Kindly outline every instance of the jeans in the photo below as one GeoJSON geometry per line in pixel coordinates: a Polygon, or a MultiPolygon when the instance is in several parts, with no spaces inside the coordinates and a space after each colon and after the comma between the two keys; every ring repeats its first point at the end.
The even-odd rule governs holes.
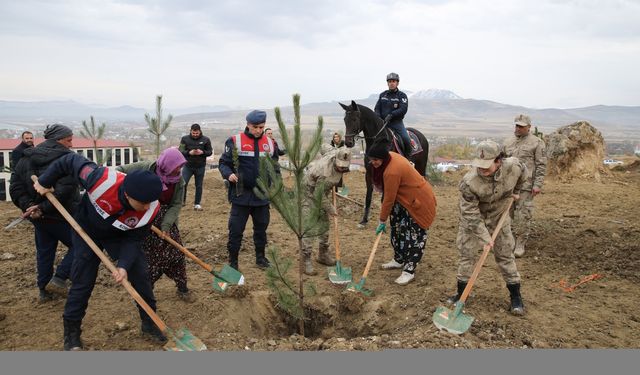
{"type": "Polygon", "coordinates": [[[411,150],[411,141],[407,131],[403,123],[401,122],[397,122],[392,124],[390,123],[386,126],[391,129],[402,139],[404,151],[407,154],[409,154],[411,150]]]}
{"type": "Polygon", "coordinates": [[[182,176],[185,182],[185,186],[184,193],[183,203],[186,203],[187,189],[188,183],[192,176],[195,176],[195,194],[194,205],[202,203],[201,202],[203,186],[203,181],[205,173],[205,166],[199,167],[190,167],[187,165],[185,165],[182,170],[182,176]]]}

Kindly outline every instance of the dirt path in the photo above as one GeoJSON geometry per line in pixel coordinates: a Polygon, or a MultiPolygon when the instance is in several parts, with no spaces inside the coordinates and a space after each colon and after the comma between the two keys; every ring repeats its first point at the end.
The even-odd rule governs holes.
{"type": "MultiPolygon", "coordinates": [[[[376,350],[386,348],[640,348],[640,296],[637,285],[640,280],[640,173],[616,173],[602,184],[581,181],[563,185],[549,180],[537,202],[532,240],[525,256],[517,261],[523,280],[523,295],[528,312],[522,319],[508,314],[508,293],[490,255],[465,309],[476,318],[470,330],[461,337],[439,332],[431,322],[431,314],[454,289],[457,258],[455,239],[457,228],[457,183],[461,175],[449,175],[450,184],[435,187],[438,203],[438,216],[429,233],[428,247],[413,282],[404,287],[393,284],[398,271],[380,271],[378,265],[392,257],[388,236],[383,237],[374,265],[366,283],[376,293],[361,306],[346,305],[341,288],[328,282],[322,266],[319,275],[309,278],[319,293],[309,300],[313,306],[314,324],[309,326],[312,336],[304,339],[296,334],[273,305],[263,272],[255,267],[249,224],[240,258],[240,266],[247,279],[247,289],[235,296],[215,294],[211,287],[211,276],[192,262],[188,263],[189,283],[197,298],[196,303],[186,304],[176,297],[174,284],[165,276],[156,285],[159,313],[171,327],[187,327],[213,350],[376,350]],[[557,287],[561,278],[575,284],[582,276],[603,273],[603,278],[584,284],[570,294],[557,287]]],[[[14,254],[14,259],[0,261],[0,350],[60,350],[62,346],[62,323],[63,299],[38,305],[35,283],[35,255],[32,226],[22,224],[11,231],[3,231],[0,252],[14,254]]],[[[137,312],[131,299],[123,289],[113,285],[106,269],[102,269],[83,324],[83,339],[88,350],[159,350],[140,336],[137,312]]],[[[229,206],[217,171],[211,171],[205,179],[204,212],[195,212],[185,207],[180,225],[186,246],[205,261],[217,266],[226,261],[227,222],[229,206]]],[[[341,238],[344,264],[353,268],[354,278],[360,277],[374,238],[374,228],[356,229],[360,213],[359,207],[343,201],[339,204],[341,211],[341,238]]],[[[270,244],[278,246],[284,256],[296,256],[296,242],[284,225],[278,213],[272,210],[272,222],[268,231],[270,244]]],[[[361,172],[353,172],[345,178],[354,199],[364,200],[364,181],[361,172]]],[[[5,226],[20,213],[12,204],[1,202],[0,207],[0,225],[5,226]]],[[[376,194],[372,213],[379,213],[379,198],[376,194]]]]}

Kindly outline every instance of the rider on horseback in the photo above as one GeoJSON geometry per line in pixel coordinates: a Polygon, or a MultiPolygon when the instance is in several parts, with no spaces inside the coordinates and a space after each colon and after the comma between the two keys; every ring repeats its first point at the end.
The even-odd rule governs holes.
{"type": "Polygon", "coordinates": [[[399,77],[398,73],[388,73],[387,78],[388,89],[380,94],[374,110],[377,115],[385,121],[387,127],[394,131],[402,144],[399,146],[403,149],[403,153],[408,159],[411,149],[411,141],[407,131],[402,120],[407,112],[408,108],[408,99],[406,94],[398,89],[399,77]]]}

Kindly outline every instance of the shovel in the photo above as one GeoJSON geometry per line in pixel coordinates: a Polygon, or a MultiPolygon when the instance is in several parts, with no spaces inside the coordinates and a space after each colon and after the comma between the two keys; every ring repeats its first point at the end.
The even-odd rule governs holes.
{"type": "Polygon", "coordinates": [[[243,274],[226,264],[225,264],[220,272],[215,271],[212,266],[204,262],[184,247],[174,240],[166,235],[158,228],[152,225],[150,229],[162,239],[166,241],[178,249],[208,272],[214,275],[213,285],[213,289],[219,292],[223,293],[232,285],[244,285],[244,278],[243,274]]]}
{"type": "MultiPolygon", "coordinates": [[[[339,238],[338,223],[338,219],[337,215],[333,218],[335,230],[334,232],[335,238],[336,260],[336,267],[328,267],[328,276],[330,281],[335,284],[343,284],[348,283],[352,281],[352,272],[351,268],[347,267],[343,268],[341,264],[340,253],[339,238]]],[[[337,195],[335,187],[332,191],[333,197],[333,201],[334,207],[337,207],[336,195],[337,195]]]]}
{"type": "MultiPolygon", "coordinates": [[[[470,327],[475,318],[462,312],[467,298],[470,293],[473,286],[492,247],[488,243],[484,248],[479,260],[477,262],[470,278],[460,298],[456,303],[453,311],[443,306],[437,308],[433,315],[433,322],[436,327],[441,330],[445,330],[451,333],[459,335],[467,331],[470,327]]],[[[492,234],[492,241],[495,241],[498,234],[508,215],[514,200],[511,198],[507,207],[501,216],[497,225],[492,234]]]]}
{"type": "Polygon", "coordinates": [[[347,286],[345,290],[352,292],[359,292],[367,296],[371,296],[374,290],[366,289],[364,288],[364,284],[369,271],[373,261],[377,248],[383,232],[380,232],[376,238],[364,271],[362,276],[359,282],[357,283],[350,282],[347,286]]]}
{"type": "MultiPolygon", "coordinates": [[[[127,291],[149,316],[157,326],[171,340],[164,345],[165,350],[170,351],[203,351],[207,349],[204,343],[185,328],[181,328],[176,331],[168,327],[132,286],[128,280],[124,279],[121,283],[127,291]]],[[[116,268],[103,252],[88,235],[51,192],[47,192],[46,197],[69,223],[73,228],[83,239],[105,265],[111,273],[116,272],[116,268]]],[[[31,177],[34,182],[38,182],[35,175],[31,177]]]]}
{"type": "Polygon", "coordinates": [[[343,185],[339,192],[337,192],[337,194],[343,197],[347,197],[349,193],[349,188],[347,186],[343,185]]]}

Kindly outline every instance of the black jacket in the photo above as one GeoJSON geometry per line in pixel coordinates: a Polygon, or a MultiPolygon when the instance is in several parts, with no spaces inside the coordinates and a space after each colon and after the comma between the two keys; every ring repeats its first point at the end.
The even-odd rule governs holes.
{"type": "Polygon", "coordinates": [[[199,138],[195,139],[189,134],[182,137],[181,140],[179,149],[187,160],[186,166],[194,168],[202,167],[206,165],[206,158],[212,155],[213,151],[210,139],[202,134],[199,138]],[[205,152],[201,155],[190,155],[188,152],[195,149],[199,149],[205,152]]]}
{"type": "MultiPolygon", "coordinates": [[[[25,149],[23,157],[19,161],[11,178],[10,187],[10,192],[13,203],[23,211],[37,203],[45,218],[51,218],[60,220],[64,220],[62,216],[52,204],[47,199],[36,192],[33,187],[32,175],[40,176],[54,161],[70,153],[75,153],[55,140],[49,139],[35,147],[25,149]]],[[[70,176],[58,180],[54,187],[54,195],[69,212],[73,213],[80,200],[78,183],[70,176]]]]}
{"type": "Polygon", "coordinates": [[[408,109],[408,99],[406,94],[399,90],[392,91],[390,90],[386,90],[380,94],[374,110],[375,112],[380,118],[385,119],[387,115],[391,114],[392,118],[389,123],[391,124],[400,122],[401,123],[408,109]]]}
{"type": "Polygon", "coordinates": [[[31,145],[29,145],[23,142],[22,142],[12,150],[11,161],[10,168],[11,166],[11,171],[14,171],[18,163],[22,157],[24,153],[24,150],[34,147],[31,145]]]}

